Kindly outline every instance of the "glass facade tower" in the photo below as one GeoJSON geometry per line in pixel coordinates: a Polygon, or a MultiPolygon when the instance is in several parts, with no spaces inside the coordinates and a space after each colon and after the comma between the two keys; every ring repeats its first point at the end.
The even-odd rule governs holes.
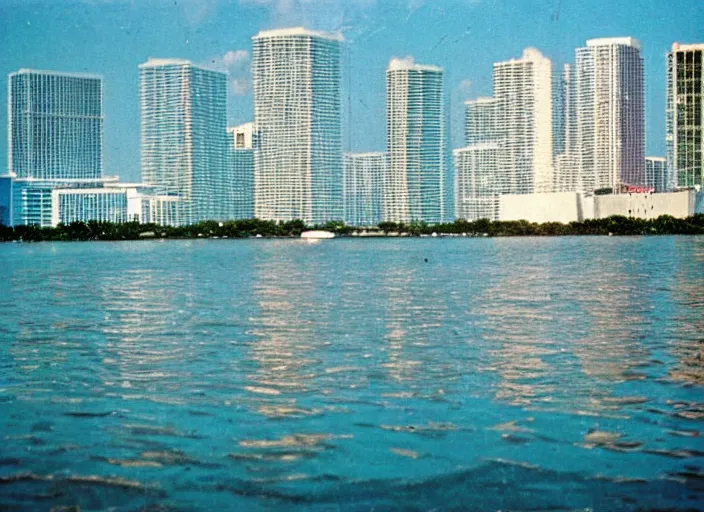
{"type": "Polygon", "coordinates": [[[682,45],[675,43],[667,57],[666,143],[667,151],[667,165],[670,177],[670,187],[697,187],[701,190],[704,186],[704,87],[702,79],[702,72],[704,57],[704,44],[682,45]]]}
{"type": "Polygon", "coordinates": [[[384,184],[383,216],[385,221],[402,222],[423,221],[429,223],[439,223],[445,219],[447,210],[445,146],[446,141],[444,103],[443,70],[438,67],[417,64],[409,59],[392,59],[386,72],[387,88],[387,146],[389,165],[384,184]]]}
{"type": "Polygon", "coordinates": [[[228,175],[227,104],[227,74],[199,67],[188,61],[172,59],[151,59],[140,66],[141,158],[142,180],[155,188],[157,194],[178,197],[176,223],[186,225],[205,220],[227,220],[230,216],[232,198],[228,175]]]}
{"type": "Polygon", "coordinates": [[[103,173],[103,140],[102,77],[96,75],[22,69],[9,75],[8,94],[9,123],[8,130],[8,170],[19,178],[29,178],[43,180],[96,180],[101,178],[103,173]]]}

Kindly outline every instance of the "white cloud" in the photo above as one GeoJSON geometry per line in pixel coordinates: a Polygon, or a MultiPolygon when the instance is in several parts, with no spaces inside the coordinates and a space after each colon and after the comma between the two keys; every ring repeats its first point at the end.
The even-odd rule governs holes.
{"type": "Polygon", "coordinates": [[[469,89],[471,88],[473,84],[472,80],[468,79],[467,79],[460,81],[460,89],[465,90],[469,89]]]}
{"type": "Polygon", "coordinates": [[[238,0],[239,4],[245,6],[252,6],[269,9],[272,19],[272,23],[277,26],[305,25],[314,28],[336,31],[347,25],[350,20],[369,9],[377,5],[379,0],[238,0]]]}
{"type": "Polygon", "coordinates": [[[238,96],[246,95],[251,90],[250,53],[246,50],[238,49],[228,51],[223,55],[210,59],[209,66],[227,72],[229,80],[229,89],[232,94],[238,96]]]}

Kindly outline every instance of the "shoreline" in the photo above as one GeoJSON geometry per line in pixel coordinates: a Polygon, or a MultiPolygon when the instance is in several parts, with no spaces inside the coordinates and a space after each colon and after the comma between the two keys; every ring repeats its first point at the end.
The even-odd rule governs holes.
{"type": "Polygon", "coordinates": [[[484,219],[473,221],[458,220],[452,223],[429,225],[422,223],[400,223],[382,222],[378,226],[361,228],[346,225],[339,221],[316,226],[307,226],[300,220],[279,222],[251,219],[221,222],[207,221],[191,225],[178,227],[136,223],[80,222],[44,228],[36,226],[0,226],[0,242],[12,243],[72,241],[179,240],[220,239],[300,239],[301,233],[310,230],[319,230],[333,232],[336,238],[374,239],[379,238],[492,238],[519,237],[613,236],[704,235],[704,213],[683,219],[664,216],[654,219],[641,219],[618,216],[564,224],[555,222],[541,223],[531,223],[527,221],[491,221],[484,219]]]}

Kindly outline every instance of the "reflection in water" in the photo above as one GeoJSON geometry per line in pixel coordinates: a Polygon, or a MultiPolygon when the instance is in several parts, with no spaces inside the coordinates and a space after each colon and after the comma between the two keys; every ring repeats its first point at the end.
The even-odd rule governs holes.
{"type": "Polygon", "coordinates": [[[704,239],[692,238],[582,239],[334,240],[311,244],[290,240],[148,242],[105,244],[0,245],[7,278],[0,282],[0,397],[0,507],[33,510],[79,505],[84,509],[281,510],[337,507],[349,510],[431,508],[512,509],[581,510],[695,509],[702,498],[702,350],[704,326],[704,239]],[[496,493],[510,481],[512,493],[496,493]]]}
{"type": "MultiPolygon", "coordinates": [[[[675,342],[672,351],[678,363],[670,372],[670,377],[678,381],[695,385],[704,385],[704,313],[704,283],[701,277],[693,279],[691,273],[687,271],[690,265],[700,269],[704,269],[704,243],[699,243],[693,250],[689,251],[686,246],[677,251],[677,266],[675,271],[674,300],[677,306],[672,324],[675,328],[673,334],[675,342]]],[[[704,413],[699,417],[704,418],[704,413]]]]}
{"type": "Polygon", "coordinates": [[[251,327],[248,333],[255,338],[249,349],[249,357],[252,363],[246,376],[247,384],[244,388],[250,395],[248,401],[259,414],[274,418],[295,417],[316,414],[319,410],[303,408],[297,397],[307,392],[310,380],[314,377],[316,361],[314,350],[323,348],[325,343],[316,332],[317,327],[325,331],[326,323],[323,309],[329,306],[315,302],[315,282],[318,271],[308,258],[294,259],[284,248],[276,246],[264,248],[262,260],[254,269],[255,275],[252,297],[257,305],[257,315],[250,319],[251,327]]]}

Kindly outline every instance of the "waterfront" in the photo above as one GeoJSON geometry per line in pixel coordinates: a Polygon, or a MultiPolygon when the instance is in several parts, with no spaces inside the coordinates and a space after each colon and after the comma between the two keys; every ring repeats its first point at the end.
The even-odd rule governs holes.
{"type": "Polygon", "coordinates": [[[594,510],[701,509],[704,498],[703,440],[704,236],[647,238],[343,239],[312,243],[300,240],[205,240],[0,245],[0,439],[0,509],[45,510],[58,505],[80,505],[82,510],[196,509],[438,510],[594,510]]]}

